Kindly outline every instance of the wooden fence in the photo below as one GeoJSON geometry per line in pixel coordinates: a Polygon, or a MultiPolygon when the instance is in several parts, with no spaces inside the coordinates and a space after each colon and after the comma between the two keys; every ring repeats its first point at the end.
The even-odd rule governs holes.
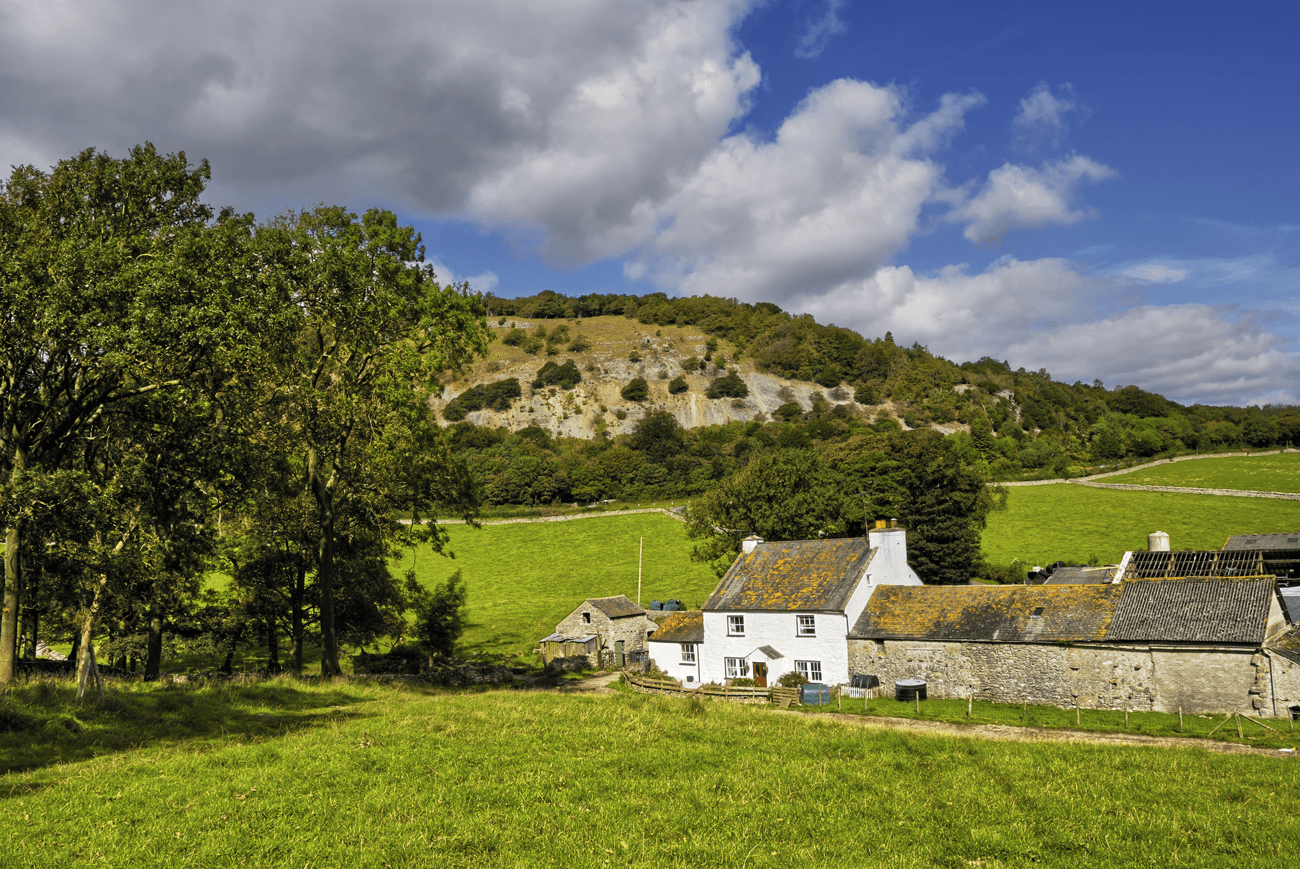
{"type": "Polygon", "coordinates": [[[640,676],[630,672],[624,672],[624,680],[632,689],[645,693],[653,693],[677,696],[701,696],[733,702],[752,703],[766,703],[773,702],[785,708],[800,705],[799,689],[778,687],[768,688],[703,685],[695,689],[688,689],[675,682],[640,676]]]}

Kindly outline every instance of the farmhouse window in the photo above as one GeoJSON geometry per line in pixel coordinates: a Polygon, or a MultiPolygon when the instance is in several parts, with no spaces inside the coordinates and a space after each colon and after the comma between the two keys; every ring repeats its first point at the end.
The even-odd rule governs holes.
{"type": "Polygon", "coordinates": [[[745,633],[744,615],[728,615],[728,635],[735,636],[743,636],[745,633]]]}
{"type": "Polygon", "coordinates": [[[686,663],[696,663],[696,644],[690,643],[681,643],[682,655],[682,661],[686,663]]]}
{"type": "Polygon", "coordinates": [[[810,682],[821,682],[822,676],[821,661],[795,661],[795,666],[798,673],[810,682]]]}
{"type": "Polygon", "coordinates": [[[746,659],[742,658],[727,657],[725,660],[727,678],[743,678],[748,676],[749,667],[746,659]]]}
{"type": "Polygon", "coordinates": [[[797,632],[799,636],[816,636],[815,623],[815,617],[812,615],[797,615],[797,632]]]}

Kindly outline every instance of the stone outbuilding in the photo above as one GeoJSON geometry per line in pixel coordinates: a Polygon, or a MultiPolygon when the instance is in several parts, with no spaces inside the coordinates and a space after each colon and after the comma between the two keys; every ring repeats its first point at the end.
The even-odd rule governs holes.
{"type": "Polygon", "coordinates": [[[643,659],[647,649],[647,635],[656,629],[655,623],[648,618],[645,610],[624,595],[586,599],[557,625],[554,632],[541,640],[541,652],[544,666],[559,658],[587,657],[590,666],[623,668],[628,662],[643,659]]]}
{"type": "Polygon", "coordinates": [[[1289,632],[1274,577],[1187,577],[1134,579],[1122,583],[1045,586],[878,588],[849,634],[849,666],[853,675],[876,676],[887,691],[900,678],[925,678],[929,697],[976,697],[1002,702],[1021,702],[1094,708],[1198,712],[1238,712],[1267,716],[1288,714],[1288,698],[1300,693],[1300,669],[1295,670],[1295,688],[1290,687],[1290,674],[1279,679],[1277,659],[1287,660],[1289,668],[1300,668],[1300,641],[1293,659],[1267,649],[1289,632]]]}

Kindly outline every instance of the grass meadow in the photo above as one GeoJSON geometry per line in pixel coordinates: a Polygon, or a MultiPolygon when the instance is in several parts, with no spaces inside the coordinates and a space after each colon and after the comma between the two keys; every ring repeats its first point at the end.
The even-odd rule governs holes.
{"type": "MultiPolygon", "coordinates": [[[[460,693],[354,683],[317,685],[272,682],[246,686],[131,688],[99,711],[64,712],[32,733],[0,733],[0,755],[9,771],[0,776],[0,866],[70,868],[92,865],[178,867],[564,867],[1015,866],[1284,865],[1300,847],[1300,800],[1294,760],[1213,754],[1197,749],[998,742],[869,729],[845,720],[722,703],[621,693],[601,696],[506,690],[460,693]],[[31,754],[30,744],[53,740],[64,747],[61,757],[31,754]]],[[[10,711],[67,704],[58,689],[27,685],[4,697],[10,711]]]]}
{"type": "Polygon", "coordinates": [[[1127,550],[1146,549],[1148,534],[1160,530],[1170,534],[1172,549],[1219,549],[1232,534],[1285,532],[1300,529],[1300,501],[1293,501],[1103,489],[1066,484],[1008,488],[1007,510],[991,514],[981,540],[983,551],[993,564],[1006,565],[1016,559],[1029,566],[1057,561],[1116,563],[1127,550]]]}
{"type": "Polygon", "coordinates": [[[1282,454],[1236,457],[1215,457],[1169,463],[1106,478],[1104,482],[1143,485],[1293,493],[1300,493],[1300,453],[1280,453],[1282,454]]]}
{"type": "Polygon", "coordinates": [[[412,551],[393,563],[394,570],[414,569],[418,579],[428,587],[460,569],[467,583],[469,622],[460,645],[464,652],[527,656],[548,633],[585,598],[623,594],[637,600],[638,546],[644,537],[641,601],[648,608],[651,600],[677,598],[689,607],[700,607],[718,582],[709,567],[689,560],[693,542],[687,537],[684,524],[661,514],[649,513],[567,521],[487,526],[477,530],[463,525],[447,526],[455,559],[439,556],[426,549],[412,551]]]}

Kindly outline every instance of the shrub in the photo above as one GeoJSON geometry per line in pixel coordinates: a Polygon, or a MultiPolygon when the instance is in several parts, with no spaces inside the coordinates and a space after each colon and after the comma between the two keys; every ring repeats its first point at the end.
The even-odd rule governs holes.
{"type": "Polygon", "coordinates": [[[567,349],[569,352],[578,353],[584,352],[591,348],[591,342],[580,334],[568,344],[567,349]]]}
{"type": "Polygon", "coordinates": [[[546,362],[539,371],[531,386],[535,389],[556,385],[566,390],[570,390],[582,380],[582,376],[573,360],[569,360],[559,366],[553,361],[546,362]]]}
{"type": "Polygon", "coordinates": [[[684,376],[677,376],[670,381],[668,385],[668,390],[670,394],[676,395],[688,390],[689,386],[684,376]]]}
{"type": "Polygon", "coordinates": [[[521,346],[528,337],[527,331],[519,328],[512,328],[502,339],[503,343],[509,346],[521,346]]]}
{"type": "Polygon", "coordinates": [[[855,390],[854,399],[857,403],[865,405],[874,405],[880,403],[875,388],[869,385],[862,385],[855,390]]]}
{"type": "Polygon", "coordinates": [[[787,402],[776,409],[773,413],[774,416],[786,422],[801,418],[803,413],[802,407],[796,402],[787,402]]]}
{"type": "Polygon", "coordinates": [[[535,355],[541,351],[545,345],[545,340],[540,336],[534,335],[525,339],[520,346],[525,353],[531,355],[535,355]]]}
{"type": "Polygon", "coordinates": [[[782,675],[777,681],[778,686],[790,688],[796,688],[808,682],[807,679],[796,671],[792,671],[782,675]]]}
{"type": "Polygon", "coordinates": [[[420,643],[430,654],[448,656],[453,654],[456,643],[465,627],[467,591],[461,571],[457,570],[445,582],[439,583],[427,597],[416,604],[417,619],[415,631],[420,643]]]}
{"type": "Polygon", "coordinates": [[[687,372],[701,370],[705,367],[705,363],[696,356],[691,356],[682,362],[683,367],[687,372]]]}
{"type": "Polygon", "coordinates": [[[730,687],[756,687],[756,683],[754,679],[746,677],[732,679],[730,682],[730,687]]]}
{"type": "Polygon", "coordinates": [[[628,357],[629,361],[635,363],[642,361],[642,357],[638,350],[634,350],[630,352],[628,357]]]}
{"type": "Polygon", "coordinates": [[[649,395],[649,390],[647,381],[641,377],[637,377],[632,380],[621,390],[620,395],[624,400],[640,402],[648,399],[649,395]]]}
{"type": "Polygon", "coordinates": [[[747,397],[749,390],[743,379],[733,372],[717,378],[710,384],[706,394],[709,399],[728,398],[743,398],[747,397]]]}
{"type": "Polygon", "coordinates": [[[515,399],[521,396],[521,388],[517,379],[509,378],[489,384],[483,384],[472,387],[451,401],[443,410],[443,417],[450,422],[458,422],[465,419],[469,413],[484,409],[499,411],[508,410],[515,399]]]}

